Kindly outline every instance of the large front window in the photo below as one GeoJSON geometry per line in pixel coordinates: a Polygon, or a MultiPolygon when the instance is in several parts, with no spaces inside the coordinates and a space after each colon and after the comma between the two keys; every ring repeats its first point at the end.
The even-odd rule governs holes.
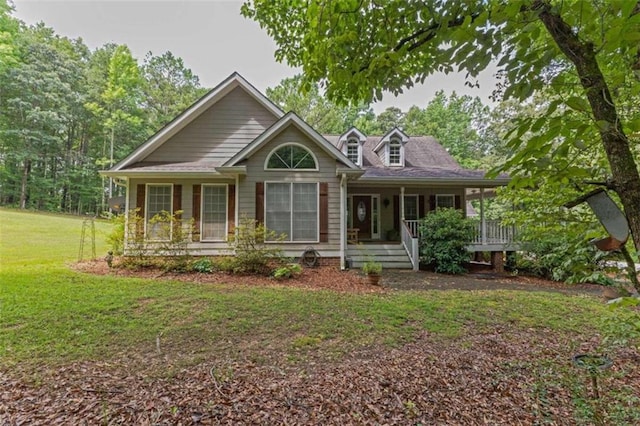
{"type": "Polygon", "coordinates": [[[221,241],[226,239],[227,229],[227,185],[202,185],[202,241],[221,241]]]}
{"type": "Polygon", "coordinates": [[[160,214],[164,213],[172,215],[172,185],[168,184],[162,185],[147,185],[147,191],[146,210],[147,238],[151,240],[167,240],[171,238],[170,231],[170,227],[164,222],[158,220],[160,214]]]}
{"type": "Polygon", "coordinates": [[[318,183],[266,183],[265,222],[267,229],[274,231],[279,235],[285,234],[285,241],[300,242],[313,242],[318,241],[318,183]]]}

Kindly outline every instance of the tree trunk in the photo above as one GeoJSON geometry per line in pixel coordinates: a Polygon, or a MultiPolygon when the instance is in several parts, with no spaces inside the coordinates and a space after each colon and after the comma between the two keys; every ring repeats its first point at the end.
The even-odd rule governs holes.
{"type": "Polygon", "coordinates": [[[628,139],[624,132],[607,84],[599,67],[593,45],[583,41],[573,32],[570,26],[552,9],[550,4],[543,0],[534,2],[533,9],[539,11],[539,17],[560,49],[574,65],[582,85],[585,90],[595,120],[599,125],[600,136],[611,169],[613,189],[619,194],[630,228],[636,250],[640,253],[640,178],[634,158],[630,148],[628,139]]]}
{"type": "Polygon", "coordinates": [[[30,173],[31,165],[31,160],[24,160],[22,178],[21,182],[20,199],[20,209],[26,209],[27,194],[27,190],[28,178],[30,173]]]}

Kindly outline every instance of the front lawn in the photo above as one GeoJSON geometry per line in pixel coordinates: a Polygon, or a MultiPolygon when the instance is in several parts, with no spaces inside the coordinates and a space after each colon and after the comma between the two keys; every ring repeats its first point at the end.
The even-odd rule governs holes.
{"type": "MultiPolygon", "coordinates": [[[[81,419],[103,423],[149,421],[177,423],[201,412],[202,422],[233,423],[242,417],[260,423],[342,424],[428,422],[462,424],[498,423],[509,418],[526,423],[532,421],[557,423],[591,421],[595,408],[586,397],[590,388],[568,361],[574,353],[598,350],[601,319],[609,313],[601,301],[589,296],[568,296],[556,293],[512,291],[393,291],[370,294],[353,294],[295,288],[196,283],[91,275],[73,271],[65,264],[77,260],[82,219],[0,210],[1,235],[0,260],[0,384],[1,392],[0,424],[27,419],[43,424],[56,417],[74,423],[81,419]],[[25,405],[25,398],[49,395],[46,405],[25,405]],[[63,399],[75,398],[76,411],[65,410],[63,399]],[[486,404],[470,412],[468,404],[486,404]],[[39,410],[44,417],[28,417],[39,410]],[[492,403],[500,408],[500,412],[490,409],[492,403]]],[[[640,414],[628,407],[637,395],[628,386],[639,384],[623,354],[604,384],[611,392],[603,416],[630,421],[640,414]]],[[[98,221],[98,257],[103,257],[107,249],[103,241],[110,224],[98,221]]]]}

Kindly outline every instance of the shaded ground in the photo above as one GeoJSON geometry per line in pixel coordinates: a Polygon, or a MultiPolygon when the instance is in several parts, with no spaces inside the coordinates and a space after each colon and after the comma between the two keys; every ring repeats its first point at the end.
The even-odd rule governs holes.
{"type": "Polygon", "coordinates": [[[250,285],[278,285],[300,287],[310,289],[325,289],[360,293],[381,292],[389,290],[504,290],[547,291],[568,294],[587,294],[598,296],[602,294],[602,286],[594,284],[568,284],[526,276],[513,275],[509,273],[495,274],[487,265],[474,265],[470,273],[462,275],[445,275],[426,271],[396,270],[383,270],[381,287],[371,286],[359,270],[341,271],[335,267],[305,268],[300,276],[288,280],[278,281],[269,277],[231,275],[224,273],[203,274],[199,273],[167,273],[154,269],[135,271],[118,268],[109,269],[104,261],[94,261],[73,265],[78,270],[90,273],[104,275],[132,276],[157,279],[171,279],[180,281],[250,285]]]}
{"type": "MultiPolygon", "coordinates": [[[[265,361],[257,364],[251,357],[234,359],[209,355],[185,366],[178,352],[151,351],[133,347],[127,354],[115,354],[106,361],[79,362],[53,367],[0,369],[0,425],[115,424],[158,425],[277,425],[403,425],[426,424],[449,425],[489,425],[538,424],[557,425],[594,424],[595,409],[605,424],[638,424],[640,416],[637,406],[640,377],[638,353],[633,350],[613,352],[614,368],[600,378],[601,401],[592,401],[589,377],[570,363],[573,354],[597,351],[599,338],[586,335],[521,327],[515,323],[484,327],[466,324],[463,337],[447,339],[422,331],[410,342],[392,349],[378,341],[335,360],[303,356],[296,363],[261,347],[265,361]]],[[[221,282],[242,285],[281,285],[354,292],[390,292],[409,289],[438,290],[512,289],[600,295],[600,286],[572,286],[524,277],[512,277],[479,270],[464,276],[447,276],[428,272],[384,271],[383,287],[372,287],[358,271],[339,272],[334,268],[307,269],[297,279],[281,282],[266,278],[232,277],[222,274],[168,274],[155,270],[142,271],[110,270],[100,261],[76,266],[85,272],[214,283],[221,282]]]]}
{"type": "MultiPolygon", "coordinates": [[[[441,425],[559,425],[592,424],[589,382],[584,373],[572,366],[570,359],[576,350],[590,350],[589,345],[577,347],[569,338],[552,333],[519,331],[509,326],[443,343],[424,332],[413,342],[394,349],[382,345],[350,354],[339,362],[308,363],[297,365],[276,362],[266,365],[212,358],[192,367],[175,368],[170,357],[159,354],[133,354],[107,362],[86,362],[55,369],[42,368],[37,374],[21,374],[19,368],[9,374],[0,374],[0,425],[104,424],[169,425],[205,424],[210,425],[380,425],[436,424],[441,425]],[[576,398],[584,400],[585,407],[576,409],[576,398]]],[[[640,380],[637,355],[630,352],[617,353],[612,373],[600,378],[600,387],[603,397],[598,403],[603,424],[635,424],[639,414],[632,406],[640,380]],[[621,408],[627,408],[628,414],[619,414],[621,408]]]]}
{"type": "Polygon", "coordinates": [[[424,271],[393,270],[383,271],[383,286],[399,290],[511,290],[560,292],[566,294],[590,294],[598,296],[602,295],[602,286],[595,284],[568,284],[527,276],[519,276],[506,273],[499,274],[492,272],[489,267],[481,266],[475,266],[471,272],[464,275],[447,275],[424,271]]]}

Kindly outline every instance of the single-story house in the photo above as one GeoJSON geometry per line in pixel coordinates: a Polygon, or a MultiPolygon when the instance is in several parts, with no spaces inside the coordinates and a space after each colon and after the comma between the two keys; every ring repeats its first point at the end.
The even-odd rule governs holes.
{"type": "MultiPolygon", "coordinates": [[[[287,256],[298,257],[311,247],[324,262],[334,262],[342,267],[356,266],[368,256],[375,256],[389,267],[418,269],[417,221],[428,212],[439,207],[463,208],[472,194],[481,195],[485,189],[508,184],[508,177],[486,178],[483,171],[463,169],[433,137],[408,135],[400,128],[389,129],[385,135],[366,135],[354,127],[339,135],[322,135],[293,112],[284,112],[239,74],[234,73],[205,95],[121,161],[101,174],[112,178],[126,190],[125,207],[127,214],[135,208],[144,220],[144,236],[150,241],[155,240],[154,227],[149,224],[150,218],[163,211],[170,213],[181,211],[182,218],[193,220],[189,249],[194,255],[215,255],[229,252],[228,238],[243,217],[254,219],[286,238],[278,243],[287,256]]],[[[481,235],[475,243],[487,251],[504,249],[486,239],[487,223],[482,219],[481,235]]]]}

